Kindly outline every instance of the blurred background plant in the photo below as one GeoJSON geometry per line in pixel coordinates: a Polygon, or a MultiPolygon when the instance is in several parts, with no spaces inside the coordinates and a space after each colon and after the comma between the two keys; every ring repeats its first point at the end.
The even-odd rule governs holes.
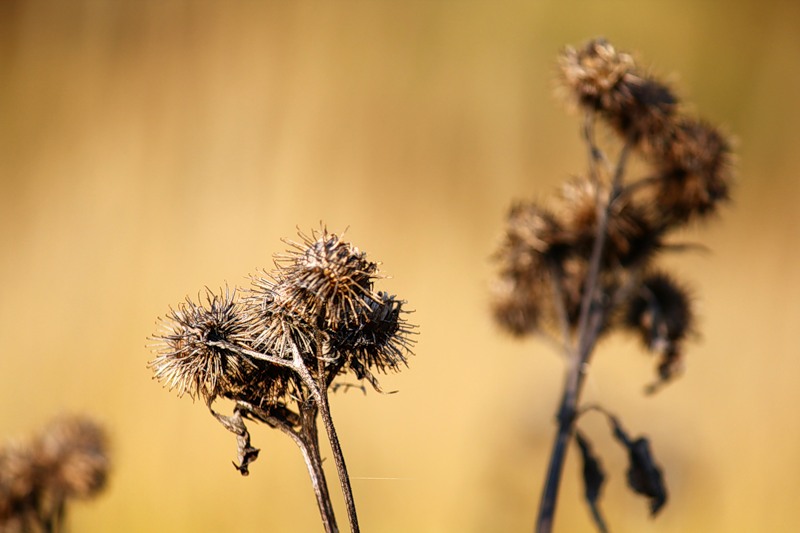
{"type": "Polygon", "coordinates": [[[26,438],[9,439],[0,446],[0,531],[4,533],[60,533],[68,530],[68,502],[94,498],[105,488],[109,472],[109,451],[108,438],[103,427],[93,420],[84,416],[64,415],[52,421],[36,435],[26,438]]]}
{"type": "MultiPolygon", "coordinates": [[[[654,392],[677,375],[683,367],[686,339],[695,333],[693,301],[686,289],[658,267],[658,259],[667,252],[682,251],[693,246],[671,242],[676,231],[690,223],[709,220],[729,198],[733,175],[730,141],[715,127],[686,113],[675,91],[640,65],[629,52],[619,51],[604,38],[596,38],[579,47],[566,46],[559,57],[559,78],[568,101],[581,110],[588,168],[584,175],[565,181],[558,196],[547,203],[515,200],[507,216],[503,241],[494,258],[498,264],[498,276],[493,288],[493,316],[500,327],[516,337],[539,336],[553,343],[565,362],[564,383],[557,413],[557,428],[539,508],[536,531],[546,533],[552,530],[564,462],[574,437],[582,456],[586,499],[599,530],[608,531],[598,504],[606,476],[586,434],[578,429],[579,418],[586,412],[580,400],[599,341],[615,331],[632,331],[643,340],[643,349],[658,356],[657,378],[646,390],[654,392]],[[647,167],[644,175],[631,175],[629,169],[636,157],[647,167]],[[617,143],[599,144],[597,138],[602,131],[617,143]]],[[[667,503],[667,493],[660,468],[652,457],[648,440],[642,436],[632,441],[614,416],[608,414],[616,438],[629,452],[628,484],[633,491],[649,498],[653,516],[667,503]]]]}
{"type": "MultiPolygon", "coordinates": [[[[211,430],[205,409],[168,398],[149,378],[142,339],[153,332],[155,317],[197,287],[244,284],[243,275],[268,262],[280,238],[324,221],[374,256],[392,273],[391,290],[412,303],[421,332],[412,371],[380,380],[384,389],[402,392],[365,399],[355,390],[332,398],[364,531],[529,531],[551,438],[561,365],[545,344],[503,341],[486,316],[499,225],[510,200],[552,191],[586,160],[577,125],[554,102],[555,55],[565,46],[598,34],[637,52],[659,73],[676,73],[676,85],[703,116],[737,135],[740,183],[723,223],[685,229],[685,240],[707,244],[713,253],[683,254],[661,265],[699,291],[696,321],[703,341],[694,344],[684,376],[645,400],[640,392],[654,370],[635,339],[609,339],[586,384],[585,401],[612,405],[627,427],[658,442],[659,463],[669,464],[670,511],[652,522],[645,505],[625,489],[622,474],[611,476],[602,504],[608,522],[621,531],[791,531],[800,529],[797,507],[800,427],[785,410],[798,403],[795,325],[800,322],[798,264],[800,182],[799,123],[800,8],[791,2],[667,3],[521,2],[517,3],[405,2],[314,4],[11,0],[0,2],[0,272],[4,281],[0,310],[0,387],[4,400],[0,420],[2,435],[28,434],[58,410],[97,412],[114,438],[114,484],[102,497],[70,509],[74,531],[319,531],[319,516],[302,459],[289,439],[260,427],[251,431],[263,452],[245,481],[222,458],[232,457],[230,434],[211,430]]],[[[561,530],[592,531],[581,495],[578,457],[569,457],[556,522],[561,530]]],[[[601,416],[585,420],[597,450],[617,449],[601,416]]],[[[602,456],[608,473],[623,473],[628,457],[622,452],[602,456]]]]}

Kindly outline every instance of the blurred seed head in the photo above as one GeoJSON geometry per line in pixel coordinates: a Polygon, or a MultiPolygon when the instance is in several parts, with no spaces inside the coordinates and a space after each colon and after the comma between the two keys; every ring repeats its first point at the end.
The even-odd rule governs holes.
{"type": "Polygon", "coordinates": [[[568,47],[561,54],[559,63],[562,84],[580,106],[600,113],[616,131],[626,138],[638,140],[660,134],[668,120],[677,108],[678,100],[668,86],[655,78],[642,72],[630,54],[617,51],[606,39],[593,39],[579,49],[568,47]]]}
{"type": "Polygon", "coordinates": [[[46,427],[40,438],[40,460],[52,473],[52,482],[55,492],[78,498],[88,498],[102,490],[106,484],[109,466],[108,453],[108,440],[103,428],[89,418],[72,416],[58,418],[46,427]]]}
{"type": "MultiPolygon", "coordinates": [[[[616,200],[608,212],[607,239],[603,260],[605,267],[610,268],[618,266],[628,267],[645,263],[661,248],[663,232],[657,223],[651,206],[647,204],[630,197],[616,200]]],[[[576,179],[565,182],[561,194],[561,216],[565,234],[565,241],[569,242],[572,252],[589,259],[597,233],[598,220],[598,205],[605,209],[604,203],[608,197],[608,190],[594,181],[587,179],[576,179]]]]}
{"type": "Polygon", "coordinates": [[[37,488],[40,484],[38,464],[35,458],[35,452],[32,440],[22,440],[17,439],[7,441],[0,449],[0,526],[20,513],[22,508],[33,505],[37,488]]]}
{"type": "Polygon", "coordinates": [[[547,295],[543,293],[544,287],[537,283],[531,284],[526,278],[507,274],[502,276],[492,285],[492,312],[495,322],[506,331],[516,337],[521,337],[541,331],[542,323],[543,304],[547,295]]]}
{"type": "Polygon", "coordinates": [[[661,354],[677,353],[683,340],[694,331],[694,317],[691,305],[691,298],[687,290],[666,273],[656,272],[644,278],[638,291],[629,302],[625,320],[627,326],[637,332],[648,350],[661,354]]]}
{"type": "Polygon", "coordinates": [[[513,335],[521,336],[538,331],[542,325],[541,321],[551,295],[549,281],[550,269],[561,262],[565,253],[564,230],[555,215],[535,202],[516,202],[510,209],[507,217],[504,237],[499,249],[494,256],[500,267],[500,276],[492,287],[492,312],[498,325],[513,335]]]}
{"type": "Polygon", "coordinates": [[[663,178],[655,192],[662,215],[667,222],[681,223],[695,216],[704,216],[714,213],[720,203],[728,200],[730,187],[733,179],[733,168],[730,141],[716,128],[704,122],[689,118],[681,118],[670,126],[668,134],[656,141],[650,150],[656,156],[657,164],[662,170],[663,178]]]}
{"type": "Polygon", "coordinates": [[[522,278],[534,285],[540,283],[551,262],[559,262],[568,251],[569,244],[566,240],[566,233],[561,223],[553,213],[534,202],[516,202],[511,208],[507,216],[505,232],[501,246],[493,258],[500,263],[501,272],[505,275],[522,278]]]}
{"type": "Polygon", "coordinates": [[[106,487],[109,470],[109,450],[108,439],[104,429],[94,421],[84,416],[62,416],[51,423],[39,434],[25,439],[8,441],[0,449],[0,531],[10,531],[29,532],[50,530],[54,523],[63,517],[63,508],[66,501],[72,499],[84,499],[94,497],[106,487]]]}

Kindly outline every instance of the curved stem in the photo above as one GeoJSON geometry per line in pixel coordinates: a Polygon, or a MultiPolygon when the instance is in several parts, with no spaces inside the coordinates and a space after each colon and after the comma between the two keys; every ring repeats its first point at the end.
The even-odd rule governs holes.
{"type": "Polygon", "coordinates": [[[323,524],[326,533],[338,533],[338,528],[322,464],[316,423],[317,409],[315,403],[298,401],[299,409],[299,421],[300,429],[296,430],[283,416],[276,416],[271,413],[245,402],[236,403],[250,417],[278,429],[291,438],[300,450],[309,473],[323,524]]]}

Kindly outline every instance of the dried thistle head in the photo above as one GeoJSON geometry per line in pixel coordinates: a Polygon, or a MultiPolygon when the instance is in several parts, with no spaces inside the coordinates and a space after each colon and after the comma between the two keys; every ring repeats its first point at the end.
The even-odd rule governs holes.
{"type": "Polygon", "coordinates": [[[39,434],[25,439],[6,442],[0,449],[0,531],[53,531],[63,519],[65,501],[72,499],[85,499],[95,496],[105,488],[109,470],[108,438],[104,429],[94,421],[84,416],[62,416],[51,423],[39,434]]]}
{"type": "Polygon", "coordinates": [[[303,313],[308,308],[297,304],[294,296],[295,292],[287,280],[274,281],[269,275],[251,275],[251,286],[248,290],[244,302],[249,318],[248,324],[249,334],[256,349],[276,356],[282,359],[291,360],[293,356],[293,347],[305,354],[315,354],[316,337],[321,331],[310,316],[303,313]]]}
{"type": "MultiPolygon", "coordinates": [[[[603,261],[606,268],[625,267],[646,263],[662,246],[663,232],[650,205],[630,197],[624,197],[616,200],[607,210],[607,244],[604,251],[603,261]]],[[[565,234],[564,241],[569,244],[570,251],[588,259],[596,238],[599,220],[599,209],[606,209],[604,204],[609,196],[609,189],[596,181],[583,178],[567,181],[562,188],[560,200],[560,215],[565,234]]]]}
{"type": "Polygon", "coordinates": [[[377,264],[367,260],[365,253],[335,234],[329,233],[324,229],[310,235],[300,234],[301,243],[289,242],[292,248],[288,253],[275,256],[282,287],[285,291],[286,303],[292,306],[295,313],[306,318],[307,322],[318,323],[321,328],[334,328],[349,321],[355,320],[368,311],[362,296],[371,294],[373,282],[377,276],[377,264]]]}
{"type": "Polygon", "coordinates": [[[382,372],[398,370],[400,366],[407,364],[406,354],[410,353],[413,342],[411,338],[414,328],[403,316],[408,313],[403,308],[405,302],[387,293],[379,292],[375,295],[364,296],[367,312],[358,320],[344,325],[330,332],[331,352],[343,354],[350,369],[361,379],[371,374],[372,369],[382,372]]]}
{"type": "Polygon", "coordinates": [[[552,288],[547,283],[552,270],[562,263],[566,251],[564,239],[565,233],[561,223],[553,213],[534,202],[518,202],[513,204],[507,215],[505,233],[499,249],[493,257],[500,264],[500,277],[493,286],[492,310],[496,323],[516,337],[538,331],[542,325],[542,320],[552,288]]]}
{"type": "Polygon", "coordinates": [[[516,202],[511,208],[507,216],[505,235],[500,249],[495,256],[501,263],[503,271],[528,275],[532,275],[546,269],[548,261],[559,259],[563,253],[564,230],[559,220],[552,212],[535,202],[516,202]]]}
{"type": "Polygon", "coordinates": [[[580,49],[566,48],[561,55],[559,62],[562,83],[580,106],[599,113],[624,137],[637,140],[659,134],[669,119],[677,109],[678,99],[666,84],[651,76],[642,72],[630,54],[619,51],[605,39],[600,38],[590,41],[580,49]]]}
{"type": "Polygon", "coordinates": [[[32,500],[40,483],[40,478],[32,439],[26,440],[15,439],[5,442],[0,449],[0,526],[20,513],[22,508],[32,505],[32,500]]]}
{"type": "Polygon", "coordinates": [[[107,481],[109,467],[108,448],[108,440],[104,429],[91,419],[84,417],[59,417],[47,426],[40,437],[40,463],[47,466],[52,473],[52,490],[60,494],[82,499],[90,497],[102,490],[107,481]]]}
{"type": "Polygon", "coordinates": [[[218,295],[208,289],[198,299],[200,303],[196,303],[189,298],[170,311],[162,321],[162,332],[154,335],[156,358],[148,364],[158,380],[171,390],[177,388],[179,396],[187,393],[193,398],[201,397],[208,401],[228,390],[232,384],[241,383],[248,366],[253,364],[228,346],[247,346],[250,341],[248,321],[236,299],[236,291],[225,288],[218,295]]]}
{"type": "Polygon", "coordinates": [[[516,203],[509,212],[502,244],[495,256],[500,271],[493,289],[492,310],[497,323],[516,336],[542,332],[556,320],[562,323],[561,331],[568,337],[582,332],[591,336],[591,343],[618,325],[637,329],[650,350],[656,350],[661,356],[659,371],[662,380],[674,374],[682,362],[684,337],[692,331],[693,319],[688,293],[664,274],[648,274],[660,252],[678,249],[667,244],[667,235],[680,225],[714,214],[721,203],[729,199],[733,172],[730,140],[711,124],[685,115],[670,87],[641,68],[630,54],[619,51],[605,39],[593,39],[580,48],[565,48],[559,59],[561,86],[586,113],[584,137],[590,152],[588,177],[568,180],[553,204],[516,203]],[[615,165],[595,140],[595,116],[611,127],[623,145],[615,165]],[[630,178],[627,160],[638,155],[650,168],[645,176],[630,178]]]}
{"type": "Polygon", "coordinates": [[[491,309],[495,322],[507,332],[516,337],[521,337],[538,332],[542,329],[543,309],[547,296],[543,283],[530,283],[526,278],[506,274],[500,276],[492,286],[492,296],[491,309]]]}
{"type": "Polygon", "coordinates": [[[680,344],[694,331],[694,315],[691,305],[692,301],[688,290],[677,282],[668,274],[661,272],[654,272],[645,277],[642,281],[639,289],[629,301],[625,317],[625,325],[639,333],[643,343],[648,350],[659,353],[675,352],[680,344]]]}
{"type": "Polygon", "coordinates": [[[733,178],[732,167],[731,142],[716,128],[707,123],[690,118],[681,118],[673,123],[663,138],[654,140],[657,144],[650,149],[655,155],[656,162],[664,176],[654,191],[662,217],[669,223],[680,223],[696,216],[703,217],[715,212],[719,204],[728,200],[730,196],[729,192],[733,178]]]}

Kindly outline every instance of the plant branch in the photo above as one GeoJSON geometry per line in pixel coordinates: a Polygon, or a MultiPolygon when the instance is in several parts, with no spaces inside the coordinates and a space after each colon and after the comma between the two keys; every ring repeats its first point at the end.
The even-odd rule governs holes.
{"type": "MultiPolygon", "coordinates": [[[[338,533],[338,528],[322,463],[316,422],[317,408],[315,402],[305,402],[298,400],[300,408],[300,429],[296,430],[283,420],[264,411],[254,406],[246,405],[248,414],[265,423],[278,429],[290,437],[300,450],[309,473],[323,524],[326,533],[338,533]]],[[[245,405],[241,401],[239,405],[245,405]]]]}
{"type": "MultiPolygon", "coordinates": [[[[606,199],[598,198],[598,224],[590,258],[589,270],[584,288],[578,322],[576,357],[570,358],[557,417],[558,429],[554,441],[539,510],[536,526],[536,533],[550,533],[552,529],[561,477],[567,448],[573,434],[578,404],[589,360],[603,324],[607,310],[599,300],[599,280],[609,221],[613,201],[619,193],[628,156],[633,143],[628,140],[621,152],[612,179],[612,186],[606,199]]],[[[587,119],[584,132],[590,151],[590,175],[597,176],[597,170],[595,166],[601,158],[597,155],[602,153],[594,144],[591,120],[587,119]]]]}
{"type": "MultiPolygon", "coordinates": [[[[319,409],[332,451],[345,501],[351,532],[356,533],[360,532],[352,489],[342,450],[331,415],[327,394],[327,389],[321,389],[307,368],[297,347],[292,342],[293,360],[293,366],[300,376],[304,383],[309,389],[312,397],[319,409]]],[[[317,349],[321,349],[318,345],[317,349]]]]}

